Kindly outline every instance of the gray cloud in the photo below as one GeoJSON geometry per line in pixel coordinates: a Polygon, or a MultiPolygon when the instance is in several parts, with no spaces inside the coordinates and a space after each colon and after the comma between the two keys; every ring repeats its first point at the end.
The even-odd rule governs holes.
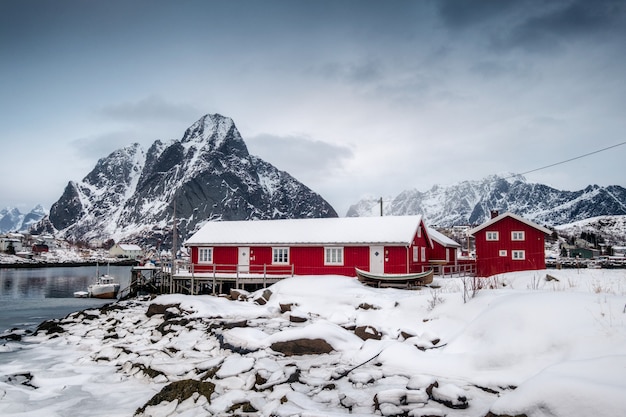
{"type": "Polygon", "coordinates": [[[552,50],[567,42],[586,36],[592,36],[611,29],[618,22],[624,20],[624,2],[611,0],[592,1],[578,0],[573,2],[557,2],[554,7],[548,7],[542,12],[530,17],[513,28],[504,42],[506,46],[523,48],[527,50],[552,50]]]}
{"type": "Polygon", "coordinates": [[[517,7],[515,2],[510,1],[492,0],[467,1],[459,0],[445,0],[439,2],[439,13],[447,27],[454,29],[462,29],[478,25],[492,19],[507,15],[513,9],[517,7]]]}
{"type": "MultiPolygon", "coordinates": [[[[71,148],[81,157],[93,161],[93,166],[98,159],[108,155],[114,151],[132,144],[139,135],[132,131],[116,131],[97,135],[79,138],[70,142],[71,148]]],[[[85,171],[84,175],[88,174],[85,171]]]]}
{"type": "Polygon", "coordinates": [[[308,180],[321,175],[327,176],[340,169],[345,160],[353,158],[353,151],[347,146],[328,143],[306,137],[290,136],[277,136],[269,134],[262,134],[245,140],[251,153],[257,155],[266,161],[271,163],[281,170],[286,171],[305,183],[308,180]]]}
{"type": "Polygon", "coordinates": [[[125,102],[106,106],[101,109],[101,114],[106,117],[120,121],[139,123],[149,122],[180,121],[189,121],[200,116],[201,112],[193,106],[189,104],[182,104],[172,103],[165,100],[158,96],[153,95],[134,102],[125,102]]]}

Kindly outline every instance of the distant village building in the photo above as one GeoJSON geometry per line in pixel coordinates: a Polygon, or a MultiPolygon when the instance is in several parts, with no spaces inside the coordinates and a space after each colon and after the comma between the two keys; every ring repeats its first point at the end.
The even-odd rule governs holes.
{"type": "Polygon", "coordinates": [[[34,254],[41,254],[39,253],[49,252],[49,248],[47,245],[39,243],[32,245],[32,249],[31,249],[34,254]]]}
{"type": "Polygon", "coordinates": [[[141,247],[135,244],[130,244],[118,243],[113,246],[109,251],[109,255],[113,257],[133,259],[140,259],[144,257],[143,251],[141,247]]]}
{"type": "Polygon", "coordinates": [[[45,245],[46,246],[50,249],[52,249],[56,247],[56,240],[53,235],[49,234],[41,234],[43,235],[33,236],[33,238],[37,244],[45,245]]]}
{"type": "Polygon", "coordinates": [[[23,251],[23,235],[18,233],[8,233],[0,237],[0,252],[8,252],[10,251],[14,253],[23,251]]]}
{"type": "Polygon", "coordinates": [[[622,257],[626,256],[626,246],[612,246],[613,256],[617,256],[622,257]]]}
{"type": "Polygon", "coordinates": [[[569,257],[583,259],[592,259],[600,256],[600,250],[596,249],[589,248],[583,247],[584,248],[579,247],[569,250],[569,257]]]}
{"type": "Polygon", "coordinates": [[[529,270],[536,270],[545,269],[545,236],[550,235],[552,231],[519,216],[509,212],[500,215],[496,212],[492,212],[492,218],[485,223],[471,230],[470,234],[475,236],[477,276],[485,277],[502,273],[529,270]]]}

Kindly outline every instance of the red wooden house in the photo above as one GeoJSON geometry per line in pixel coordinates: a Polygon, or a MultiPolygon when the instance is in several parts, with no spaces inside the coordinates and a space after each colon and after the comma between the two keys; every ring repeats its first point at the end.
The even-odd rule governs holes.
{"type": "Polygon", "coordinates": [[[443,265],[456,265],[457,261],[457,250],[461,248],[460,244],[452,239],[432,228],[428,228],[428,233],[433,243],[433,247],[429,254],[429,259],[432,264],[443,265]]]}
{"type": "Polygon", "coordinates": [[[184,243],[189,248],[194,272],[235,272],[239,273],[313,275],[336,274],[350,276],[356,276],[355,268],[378,273],[399,273],[420,272],[429,266],[427,254],[433,246],[421,216],[391,216],[387,217],[361,217],[209,222],[184,243]]]}
{"type": "Polygon", "coordinates": [[[469,232],[475,239],[477,276],[485,277],[501,273],[528,270],[534,270],[545,269],[545,260],[544,239],[546,234],[551,234],[550,230],[509,212],[499,215],[494,211],[491,219],[485,223],[473,229],[469,232]]]}

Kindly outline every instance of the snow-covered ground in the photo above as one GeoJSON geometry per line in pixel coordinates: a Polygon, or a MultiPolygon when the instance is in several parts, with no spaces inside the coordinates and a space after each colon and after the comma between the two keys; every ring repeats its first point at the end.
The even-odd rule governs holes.
{"type": "Polygon", "coordinates": [[[317,416],[359,415],[456,416],[508,415],[585,417],[622,415],[626,409],[626,270],[534,270],[481,280],[487,286],[473,292],[470,279],[435,279],[436,287],[414,291],[366,288],[355,279],[336,276],[294,277],[275,284],[264,295],[262,290],[239,302],[211,296],[164,295],[152,300],[123,301],[109,308],[76,313],[22,340],[0,339],[0,415],[7,416],[204,416],[208,415],[317,416]]]}

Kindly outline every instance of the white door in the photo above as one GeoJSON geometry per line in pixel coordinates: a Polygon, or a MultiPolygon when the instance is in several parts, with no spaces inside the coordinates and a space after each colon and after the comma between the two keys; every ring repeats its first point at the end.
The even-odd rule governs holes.
{"type": "Polygon", "coordinates": [[[250,259],[250,248],[248,247],[239,247],[238,250],[238,264],[239,272],[244,273],[248,273],[249,271],[250,259]]]}
{"type": "Polygon", "coordinates": [[[384,273],[384,246],[370,246],[370,272],[375,273],[384,273]]]}

